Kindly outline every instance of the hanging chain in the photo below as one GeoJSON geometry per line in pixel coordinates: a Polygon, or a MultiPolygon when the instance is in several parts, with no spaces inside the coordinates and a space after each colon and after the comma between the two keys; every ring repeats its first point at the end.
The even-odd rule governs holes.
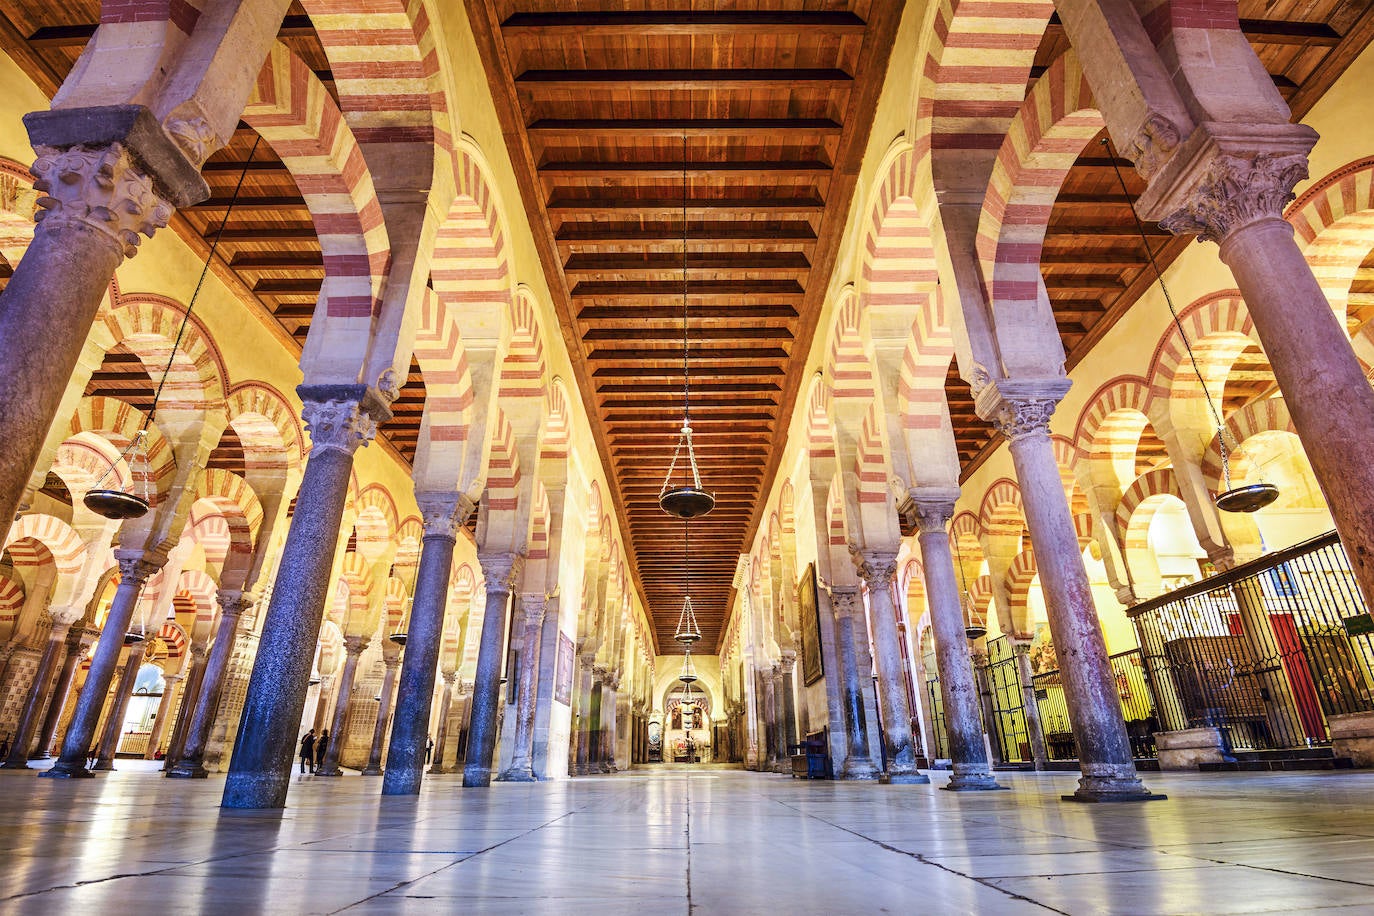
{"type": "Polygon", "coordinates": [[[684,411],[683,432],[690,437],[689,362],[689,321],[688,302],[689,295],[688,272],[688,197],[689,193],[688,164],[688,147],[687,136],[684,132],[682,139],[682,164],[683,186],[682,209],[682,230],[683,234],[682,263],[683,340],[683,379],[684,411]]]}
{"type": "Polygon", "coordinates": [[[1228,434],[1221,415],[1214,401],[1209,387],[1200,369],[1198,361],[1163,277],[1154,250],[1149,241],[1143,224],[1136,210],[1136,202],[1126,185],[1123,174],[1117,161],[1117,154],[1108,136],[1099,141],[1108,150],[1110,162],[1122,191],[1127,200],[1135,226],[1145,249],[1149,263],[1154,272],[1174,324],[1180,335],[1194,373],[1202,389],[1208,408],[1217,428],[1222,467],[1226,488],[1231,489],[1229,458],[1230,451],[1226,440],[1228,434]]]}
{"type": "MultiPolygon", "coordinates": [[[[121,453],[120,460],[127,462],[130,453],[137,449],[144,455],[145,472],[143,483],[143,499],[149,501],[148,479],[151,475],[151,469],[147,467],[146,439],[163,391],[196,303],[220,243],[226,225],[239,198],[243,185],[261,141],[261,135],[256,135],[216,232],[194,289],[183,315],[172,347],[155,391],[153,401],[133,440],[121,453]]],[[[98,489],[115,469],[116,463],[112,463],[91,489],[98,489]]]]}

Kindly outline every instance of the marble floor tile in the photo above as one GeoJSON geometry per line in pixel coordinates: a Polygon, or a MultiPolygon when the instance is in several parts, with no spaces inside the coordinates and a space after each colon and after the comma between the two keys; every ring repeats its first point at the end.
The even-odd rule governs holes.
{"type": "Polygon", "coordinates": [[[718,770],[644,769],[608,777],[463,790],[460,776],[429,778],[419,798],[382,799],[376,779],[296,780],[284,813],[220,812],[221,779],[185,782],[163,780],[154,766],[131,762],[93,781],[55,782],[15,774],[0,782],[0,915],[79,912],[304,913],[648,914],[673,916],[907,913],[1215,914],[1278,913],[1374,914],[1374,773],[1149,774],[1146,781],[1170,800],[1142,805],[1075,805],[1059,800],[1077,781],[1072,773],[1000,773],[1010,792],[956,795],[939,791],[945,773],[923,786],[799,782],[782,776],[718,770]]]}

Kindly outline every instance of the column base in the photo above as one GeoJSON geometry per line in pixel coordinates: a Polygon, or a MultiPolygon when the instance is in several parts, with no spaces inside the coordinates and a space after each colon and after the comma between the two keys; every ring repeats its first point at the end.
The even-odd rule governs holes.
{"type": "Polygon", "coordinates": [[[869,760],[861,758],[847,758],[842,766],[841,777],[846,780],[877,780],[881,774],[869,760]]]}
{"type": "Polygon", "coordinates": [[[65,763],[60,761],[51,768],[38,774],[40,778],[94,778],[95,773],[86,768],[83,763],[65,763]]]}
{"type": "Polygon", "coordinates": [[[426,772],[429,775],[446,775],[455,771],[452,769],[435,765],[430,767],[426,772]]]}
{"type": "Polygon", "coordinates": [[[1143,784],[1135,773],[1133,765],[1109,766],[1102,769],[1129,769],[1129,773],[1101,774],[1084,774],[1080,779],[1079,786],[1073,794],[1062,796],[1063,801],[1095,803],[1149,801],[1164,800],[1167,796],[1150,792],[1143,784]]]}
{"type": "Polygon", "coordinates": [[[116,770],[113,760],[100,760],[90,769],[99,772],[112,772],[116,770]]]}
{"type": "Polygon", "coordinates": [[[180,761],[175,765],[163,773],[166,778],[181,779],[208,779],[209,772],[198,762],[180,761]]]}
{"type": "Polygon", "coordinates": [[[513,765],[496,777],[497,781],[510,782],[538,782],[537,778],[529,765],[517,766],[513,765]]]}
{"type": "Polygon", "coordinates": [[[342,770],[336,767],[331,770],[327,770],[321,767],[316,771],[314,775],[325,777],[340,777],[343,775],[342,770]]]}
{"type": "Polygon", "coordinates": [[[1374,767],[1374,713],[1366,712],[1329,716],[1328,722],[1332,739],[1333,754],[1337,757],[1349,757],[1356,767],[1374,767]]]}
{"type": "Polygon", "coordinates": [[[927,784],[931,782],[927,775],[916,770],[902,771],[894,771],[890,770],[886,775],[888,777],[887,781],[892,784],[906,785],[917,784],[927,784]]]}
{"type": "Polygon", "coordinates": [[[1006,790],[1009,788],[998,784],[992,774],[985,770],[977,770],[961,773],[957,768],[948,783],[941,788],[948,791],[975,791],[1006,790]]]}
{"type": "Polygon", "coordinates": [[[25,763],[13,763],[6,761],[0,764],[0,772],[25,772],[33,770],[25,763]]]}
{"type": "Polygon", "coordinates": [[[488,788],[492,778],[490,769],[478,766],[470,766],[464,768],[463,783],[464,788],[488,788]]]}
{"type": "Polygon", "coordinates": [[[383,772],[382,767],[370,765],[360,771],[360,776],[382,776],[383,772]]]}

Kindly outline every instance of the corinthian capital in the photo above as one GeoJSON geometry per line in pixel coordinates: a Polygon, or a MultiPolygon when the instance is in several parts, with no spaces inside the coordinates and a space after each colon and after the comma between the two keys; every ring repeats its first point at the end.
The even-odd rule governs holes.
{"type": "Polygon", "coordinates": [[[254,605],[254,596],[237,589],[223,589],[218,589],[217,596],[223,615],[227,617],[237,617],[254,605]]]}
{"type": "Polygon", "coordinates": [[[376,436],[377,421],[359,398],[348,397],[312,399],[303,395],[302,415],[309,431],[313,452],[336,451],[350,454],[376,436]]]}
{"type": "Polygon", "coordinates": [[[345,651],[347,655],[358,656],[366,649],[369,644],[369,637],[361,635],[346,635],[344,638],[345,651]]]}
{"type": "Polygon", "coordinates": [[[1058,377],[1027,379],[998,379],[979,395],[976,404],[978,414],[986,419],[1011,442],[1034,436],[1048,437],[1050,420],[1058,403],[1068,391],[1070,384],[1068,378],[1058,377]]]}
{"type": "Polygon", "coordinates": [[[141,587],[163,566],[164,559],[151,557],[141,551],[121,555],[121,551],[116,551],[116,558],[118,563],[121,583],[131,582],[141,587]]]}
{"type": "Polygon", "coordinates": [[[1284,206],[1294,198],[1293,187],[1308,176],[1308,159],[1305,153],[1259,153],[1252,156],[1221,154],[1211,160],[1203,177],[1192,188],[1182,206],[1159,221],[1160,226],[1177,235],[1197,234],[1200,240],[1221,242],[1236,230],[1259,220],[1281,219],[1284,206]]]}
{"type": "Polygon", "coordinates": [[[527,628],[536,630],[542,627],[547,608],[548,600],[546,595],[540,591],[535,593],[523,593],[520,597],[520,606],[522,610],[524,623],[527,628]]]}
{"type": "Polygon", "coordinates": [[[416,492],[416,500],[422,516],[424,527],[424,536],[444,538],[451,541],[456,541],[458,534],[475,507],[471,499],[465,495],[454,492],[428,492],[416,492]]]}
{"type": "Polygon", "coordinates": [[[478,560],[483,571],[487,595],[494,593],[508,594],[512,589],[523,558],[514,553],[479,554],[478,560]]]}
{"type": "Polygon", "coordinates": [[[35,177],[34,188],[44,194],[36,200],[39,207],[34,219],[49,228],[87,227],[107,236],[126,258],[137,254],[141,235],[151,237],[156,230],[166,226],[174,211],[173,205],[156,193],[152,179],[146,174],[123,143],[113,142],[103,146],[64,149],[39,146],[32,170],[35,177]]]}
{"type": "Polygon", "coordinates": [[[862,604],[859,593],[858,588],[854,586],[832,586],[830,591],[832,611],[836,620],[848,618],[862,611],[862,604]]]}
{"type": "Polygon", "coordinates": [[[896,577],[897,571],[896,555],[892,553],[871,551],[860,554],[858,570],[871,592],[890,588],[896,577]]]}
{"type": "Polygon", "coordinates": [[[961,493],[958,487],[923,487],[912,489],[910,493],[919,530],[923,534],[937,533],[944,534],[949,520],[953,517],[956,503],[961,493]]]}

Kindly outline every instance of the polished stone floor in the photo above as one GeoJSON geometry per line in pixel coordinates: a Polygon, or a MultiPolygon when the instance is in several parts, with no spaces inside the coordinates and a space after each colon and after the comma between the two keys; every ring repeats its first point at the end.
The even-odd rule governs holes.
{"type": "Polygon", "coordinates": [[[633,773],[540,784],[498,784],[487,790],[461,790],[459,777],[430,778],[420,799],[379,799],[377,779],[300,777],[284,815],[219,813],[220,779],[178,783],[160,778],[148,764],[120,762],[121,770],[92,781],[60,782],[0,773],[0,913],[348,913],[613,914],[1074,913],[1374,913],[1374,772],[1148,776],[1148,784],[1170,800],[1140,805],[1075,805],[1058,800],[1075,783],[1072,774],[1003,774],[1012,792],[955,794],[930,787],[795,782],[785,777],[716,770],[633,773]]]}

